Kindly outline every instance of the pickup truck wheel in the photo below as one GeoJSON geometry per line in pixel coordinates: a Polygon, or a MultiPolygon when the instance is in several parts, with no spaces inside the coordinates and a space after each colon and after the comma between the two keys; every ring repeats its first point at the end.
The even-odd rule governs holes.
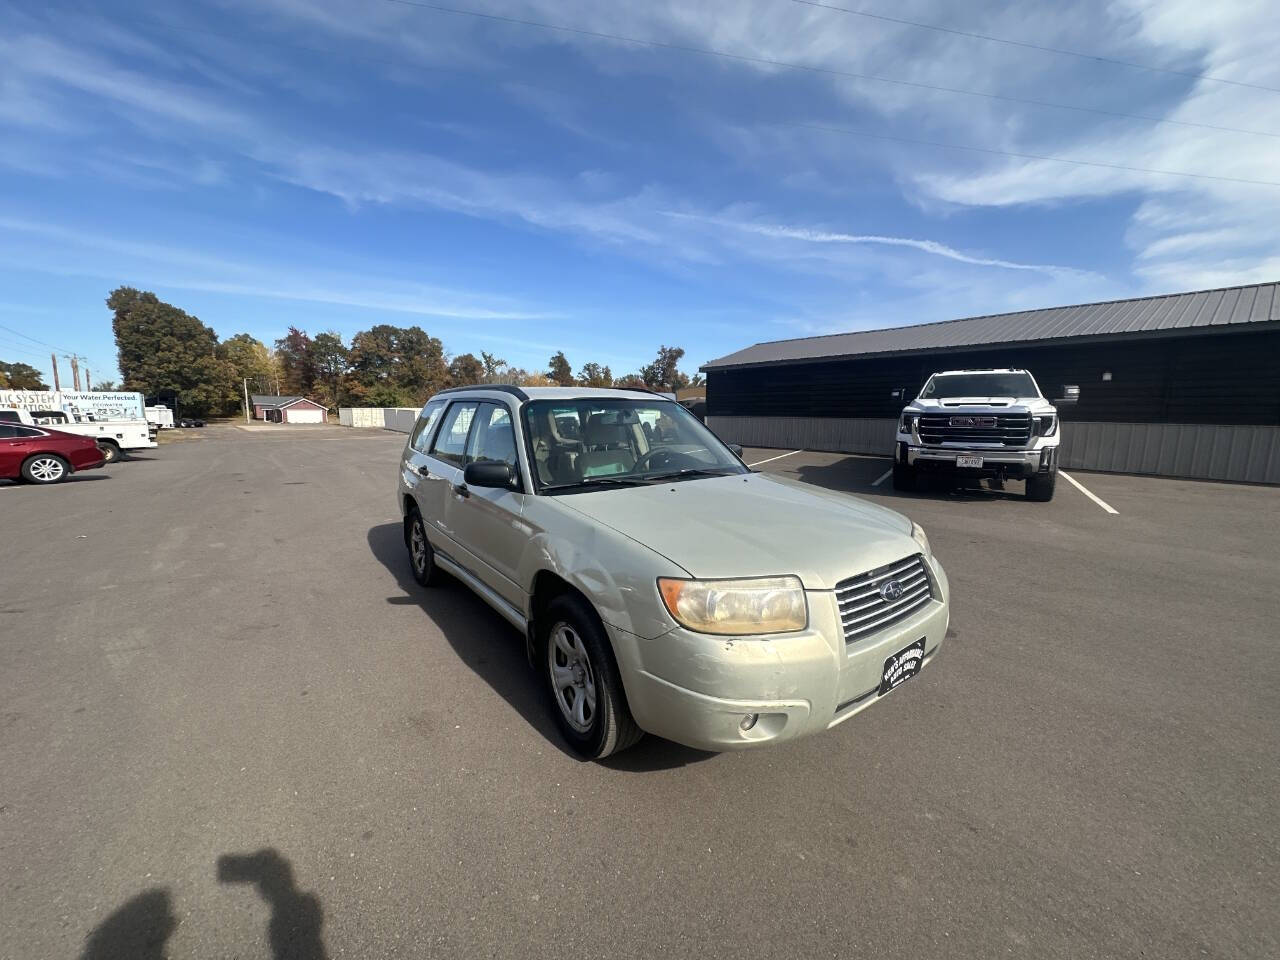
{"type": "Polygon", "coordinates": [[[124,459],[124,454],[119,446],[109,441],[99,441],[97,445],[107,465],[124,459]]]}
{"type": "Polygon", "coordinates": [[[542,621],[545,626],[541,640],[544,672],[556,722],[569,745],[586,759],[602,759],[633,745],[644,735],[630,715],[613,653],[596,618],[581,599],[570,595],[562,595],[551,602],[542,621]]]}
{"type": "Polygon", "coordinates": [[[21,470],[22,477],[30,483],[45,485],[57,483],[63,481],[71,472],[70,466],[66,460],[57,455],[44,453],[33,456],[23,463],[21,470]]]}
{"type": "Polygon", "coordinates": [[[415,507],[410,513],[406,538],[411,569],[416,582],[423,586],[434,586],[440,581],[441,574],[434,562],[434,554],[426,535],[424,522],[419,511],[415,507]]]}
{"type": "Polygon", "coordinates": [[[1052,500],[1055,491],[1057,471],[1053,470],[1046,475],[1029,477],[1026,481],[1026,497],[1031,501],[1046,502],[1052,500]]]}
{"type": "Polygon", "coordinates": [[[892,480],[893,488],[898,491],[915,491],[917,486],[916,470],[909,465],[895,462],[892,469],[892,480]]]}

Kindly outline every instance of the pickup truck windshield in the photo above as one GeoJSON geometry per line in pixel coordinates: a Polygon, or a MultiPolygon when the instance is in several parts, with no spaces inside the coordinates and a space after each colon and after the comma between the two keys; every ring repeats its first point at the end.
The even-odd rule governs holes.
{"type": "Polygon", "coordinates": [[[671,480],[686,480],[748,472],[742,464],[712,432],[679,405],[668,400],[589,398],[533,401],[524,406],[531,456],[540,486],[546,490],[586,490],[594,486],[615,487],[671,480]]]}
{"type": "Polygon", "coordinates": [[[965,397],[1036,397],[1040,394],[1032,379],[1027,373],[957,373],[932,376],[920,394],[920,399],[939,399],[965,397]]]}

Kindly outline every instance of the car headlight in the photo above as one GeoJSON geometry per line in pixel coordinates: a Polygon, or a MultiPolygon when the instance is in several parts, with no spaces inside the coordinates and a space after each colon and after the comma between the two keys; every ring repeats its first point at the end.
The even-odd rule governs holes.
{"type": "Polygon", "coordinates": [[[1042,415],[1035,418],[1036,429],[1035,434],[1042,436],[1051,436],[1056,432],[1057,424],[1057,418],[1053,415],[1042,415]]]}
{"type": "Polygon", "coordinates": [[[722,635],[744,635],[777,633],[801,630],[807,625],[807,606],[802,582],[795,575],[758,579],[712,580],[705,581],[670,578],[658,578],[659,592],[668,611],[677,622],[694,631],[722,635]]]}
{"type": "Polygon", "coordinates": [[[918,414],[903,414],[900,419],[899,428],[899,432],[904,433],[911,433],[915,426],[918,418],[918,414]]]}
{"type": "Polygon", "coordinates": [[[912,525],[911,536],[921,548],[923,554],[927,557],[931,556],[931,546],[927,536],[922,528],[917,524],[913,522],[912,525]]]}

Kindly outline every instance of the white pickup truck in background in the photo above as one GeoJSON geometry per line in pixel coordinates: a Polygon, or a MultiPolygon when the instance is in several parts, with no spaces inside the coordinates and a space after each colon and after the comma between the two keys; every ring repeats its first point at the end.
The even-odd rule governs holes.
{"type": "Polygon", "coordinates": [[[94,438],[108,463],[120,460],[131,451],[156,447],[156,428],[146,421],[142,394],[120,392],[0,390],[0,411],[15,411],[17,421],[32,425],[46,426],[60,431],[94,438]]]}
{"type": "MultiPolygon", "coordinates": [[[[977,478],[1025,480],[1028,500],[1049,501],[1054,495],[1062,430],[1057,408],[1045,398],[1031,373],[1017,369],[975,369],[937,372],[930,377],[915,400],[905,407],[898,423],[892,481],[897,490],[914,490],[921,475],[945,475],[953,479],[977,478]]],[[[1057,403],[1074,403],[1079,388],[1064,387],[1064,398],[1057,403]]]]}

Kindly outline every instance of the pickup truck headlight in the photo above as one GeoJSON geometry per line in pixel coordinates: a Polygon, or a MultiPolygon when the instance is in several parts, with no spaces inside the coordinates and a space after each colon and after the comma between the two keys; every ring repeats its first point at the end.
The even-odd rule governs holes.
{"type": "Polygon", "coordinates": [[[917,414],[903,414],[900,419],[899,428],[899,433],[910,433],[915,426],[918,416],[917,414]]]}
{"type": "Polygon", "coordinates": [[[1034,418],[1036,427],[1035,434],[1039,436],[1051,436],[1056,432],[1057,424],[1057,417],[1053,415],[1041,415],[1034,418]]]}
{"type": "Polygon", "coordinates": [[[931,546],[927,536],[921,527],[913,522],[912,525],[911,536],[919,545],[923,553],[927,557],[931,557],[931,546]]]}
{"type": "Polygon", "coordinates": [[[807,605],[802,582],[795,575],[758,579],[718,580],[701,581],[659,577],[658,587],[667,610],[678,623],[697,632],[722,635],[750,635],[788,632],[804,629],[807,624],[807,605]]]}

